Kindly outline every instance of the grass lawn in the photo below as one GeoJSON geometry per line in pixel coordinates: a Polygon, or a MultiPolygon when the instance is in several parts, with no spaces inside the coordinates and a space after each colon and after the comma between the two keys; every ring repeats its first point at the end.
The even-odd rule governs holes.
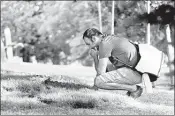
{"type": "Polygon", "coordinates": [[[140,98],[136,99],[131,98],[126,96],[126,91],[124,91],[92,90],[91,85],[80,79],[73,78],[69,76],[49,75],[40,75],[24,73],[15,72],[7,71],[1,71],[1,115],[62,115],[121,115],[174,115],[174,91],[159,89],[154,89],[154,94],[146,94],[145,91],[140,98]]]}

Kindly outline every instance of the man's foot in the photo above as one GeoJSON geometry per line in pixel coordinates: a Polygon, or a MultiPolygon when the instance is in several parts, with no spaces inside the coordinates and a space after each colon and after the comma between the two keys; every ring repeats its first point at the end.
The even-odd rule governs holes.
{"type": "Polygon", "coordinates": [[[127,94],[129,96],[134,97],[132,98],[136,98],[140,97],[143,92],[143,88],[139,87],[141,86],[136,85],[137,89],[136,91],[132,92],[128,91],[127,94]]]}

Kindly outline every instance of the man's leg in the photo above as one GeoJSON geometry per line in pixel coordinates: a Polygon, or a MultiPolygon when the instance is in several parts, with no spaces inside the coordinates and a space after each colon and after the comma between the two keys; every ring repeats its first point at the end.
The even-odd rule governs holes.
{"type": "Polygon", "coordinates": [[[135,85],[138,84],[142,82],[142,78],[140,74],[136,71],[133,70],[129,68],[123,67],[124,68],[119,68],[119,69],[108,72],[102,75],[100,75],[96,77],[94,82],[95,86],[97,86],[99,88],[109,90],[125,90],[130,92],[130,93],[134,92],[138,90],[138,86],[135,85]]]}

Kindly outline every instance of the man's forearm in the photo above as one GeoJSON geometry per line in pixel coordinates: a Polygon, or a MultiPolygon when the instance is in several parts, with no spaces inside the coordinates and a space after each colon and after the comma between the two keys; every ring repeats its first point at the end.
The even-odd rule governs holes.
{"type": "Polygon", "coordinates": [[[93,56],[95,67],[96,72],[98,72],[98,65],[99,59],[98,61],[98,56],[94,57],[93,56]]]}
{"type": "Polygon", "coordinates": [[[95,65],[96,75],[97,76],[101,75],[102,73],[99,67],[99,61],[98,57],[95,57],[94,60],[95,65]]]}

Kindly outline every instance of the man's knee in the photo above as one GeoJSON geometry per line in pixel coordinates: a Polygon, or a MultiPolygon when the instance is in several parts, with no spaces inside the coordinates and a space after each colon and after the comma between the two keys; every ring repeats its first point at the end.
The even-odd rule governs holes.
{"type": "Polygon", "coordinates": [[[94,81],[94,85],[99,88],[103,88],[102,87],[104,84],[105,83],[102,76],[100,75],[96,77],[94,81]]]}

